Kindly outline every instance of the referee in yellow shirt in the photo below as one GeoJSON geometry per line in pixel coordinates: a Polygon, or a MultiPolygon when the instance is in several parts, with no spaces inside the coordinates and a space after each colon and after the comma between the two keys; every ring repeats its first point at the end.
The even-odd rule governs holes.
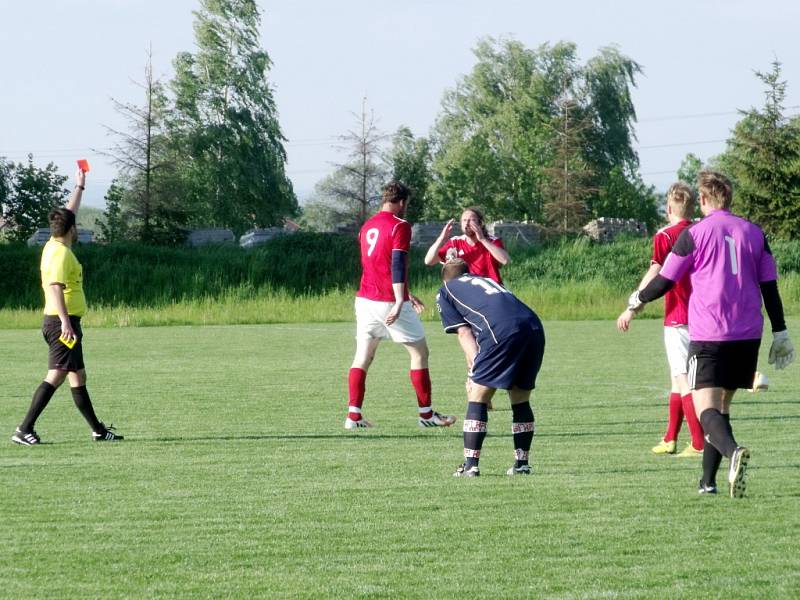
{"type": "Polygon", "coordinates": [[[41,277],[45,300],[44,319],[42,333],[49,347],[48,371],[45,379],[34,393],[30,408],[23,421],[13,434],[11,440],[17,444],[32,446],[42,442],[34,429],[35,422],[47,405],[57,389],[68,376],[72,395],[75,404],[91,428],[93,441],[119,441],[124,437],[114,433],[111,426],[107,427],[96,417],[86,386],[86,375],[83,358],[82,333],[80,321],[87,309],[82,284],[83,278],[81,265],[70,248],[77,239],[76,217],[85,187],[85,173],[79,169],[76,175],[77,184],[69,199],[66,208],[54,208],[49,215],[51,237],[44,247],[41,260],[41,277]]]}

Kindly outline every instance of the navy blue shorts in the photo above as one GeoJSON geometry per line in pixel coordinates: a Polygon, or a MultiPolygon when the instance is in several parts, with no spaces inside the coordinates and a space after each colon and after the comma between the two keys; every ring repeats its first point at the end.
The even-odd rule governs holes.
{"type": "Polygon", "coordinates": [[[70,316],[70,321],[79,341],[70,349],[59,340],[61,333],[61,322],[59,316],[45,316],[42,329],[42,334],[49,347],[48,360],[48,369],[74,372],[85,368],[82,347],[82,331],[80,323],[80,317],[70,316]]]}
{"type": "Polygon", "coordinates": [[[544,331],[540,328],[516,332],[502,339],[498,344],[481,346],[474,361],[471,378],[474,382],[490,388],[508,390],[515,387],[525,390],[535,389],[536,378],[542,363],[545,345],[544,331]]]}

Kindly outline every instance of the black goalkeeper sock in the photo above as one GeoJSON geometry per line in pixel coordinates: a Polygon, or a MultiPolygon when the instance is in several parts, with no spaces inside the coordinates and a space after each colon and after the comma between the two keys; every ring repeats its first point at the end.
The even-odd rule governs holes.
{"type": "Polygon", "coordinates": [[[93,432],[100,432],[104,429],[96,416],[86,386],[71,387],[73,399],[76,406],[91,428],[93,432]]]}
{"type": "Polygon", "coordinates": [[[24,419],[19,428],[22,432],[27,433],[32,431],[36,421],[48,404],[57,389],[45,380],[39,386],[34,393],[30,407],[24,419]]]}
{"type": "MultiPolygon", "coordinates": [[[[702,483],[711,486],[716,486],[716,476],[722,459],[722,455],[713,444],[707,442],[704,446],[702,463],[703,465],[703,476],[702,483]]],[[[721,414],[726,424],[726,428],[732,439],[733,436],[730,421],[730,414],[721,414]]]]}
{"type": "Polygon", "coordinates": [[[535,427],[535,421],[533,411],[529,401],[524,403],[512,404],[512,430],[515,453],[515,467],[519,467],[528,464],[529,460],[529,454],[534,435],[535,427]]]}
{"type": "Polygon", "coordinates": [[[468,402],[467,411],[463,426],[465,468],[468,469],[478,465],[482,444],[486,436],[488,417],[488,409],[486,404],[473,402],[468,402]]]}
{"type": "Polygon", "coordinates": [[[720,453],[724,456],[730,458],[737,446],[732,434],[729,421],[716,409],[711,408],[703,411],[700,416],[700,420],[705,434],[705,440],[715,446],[720,453]]]}
{"type": "Polygon", "coordinates": [[[709,486],[716,486],[716,476],[722,459],[722,455],[714,445],[707,441],[704,445],[702,460],[703,472],[703,476],[701,482],[709,486]]]}

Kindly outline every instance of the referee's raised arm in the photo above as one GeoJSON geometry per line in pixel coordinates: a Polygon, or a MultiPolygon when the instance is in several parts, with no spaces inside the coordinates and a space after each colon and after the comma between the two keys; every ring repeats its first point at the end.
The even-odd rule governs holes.
{"type": "Polygon", "coordinates": [[[79,168],[76,173],[76,185],[71,194],[67,203],[66,208],[72,212],[77,216],[78,211],[81,203],[83,191],[85,190],[85,184],[86,174],[83,170],[79,168]]]}

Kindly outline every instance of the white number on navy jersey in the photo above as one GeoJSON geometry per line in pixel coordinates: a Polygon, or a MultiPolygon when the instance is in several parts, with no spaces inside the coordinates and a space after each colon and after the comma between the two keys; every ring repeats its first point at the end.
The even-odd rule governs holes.
{"type": "Polygon", "coordinates": [[[459,281],[468,282],[472,285],[481,287],[487,295],[491,295],[501,293],[510,293],[506,289],[493,280],[474,276],[462,276],[459,281]]]}
{"type": "Polygon", "coordinates": [[[369,246],[367,253],[368,257],[373,253],[379,237],[379,228],[372,228],[367,231],[365,237],[367,243],[369,246]]]}

